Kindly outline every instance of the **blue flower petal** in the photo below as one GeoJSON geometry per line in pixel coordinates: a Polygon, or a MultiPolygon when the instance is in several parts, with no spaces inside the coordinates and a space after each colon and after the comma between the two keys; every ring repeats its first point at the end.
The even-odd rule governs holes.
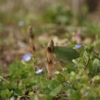
{"type": "Polygon", "coordinates": [[[76,45],[72,48],[75,49],[77,49],[82,47],[82,45],[76,45]]]}
{"type": "Polygon", "coordinates": [[[43,72],[43,68],[38,70],[34,73],[39,74],[43,72]]]}
{"type": "Polygon", "coordinates": [[[31,60],[32,56],[31,54],[27,54],[23,56],[23,61],[25,61],[26,62],[31,60]]]}
{"type": "Polygon", "coordinates": [[[18,24],[19,27],[20,25],[20,27],[25,25],[25,22],[24,21],[20,21],[18,24]]]}

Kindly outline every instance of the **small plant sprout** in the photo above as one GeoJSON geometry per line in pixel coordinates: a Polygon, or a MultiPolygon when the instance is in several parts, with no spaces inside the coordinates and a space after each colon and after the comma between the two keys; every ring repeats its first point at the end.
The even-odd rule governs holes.
{"type": "Polygon", "coordinates": [[[77,49],[82,47],[82,45],[76,45],[72,48],[75,49],[77,49]]]}
{"type": "Polygon", "coordinates": [[[46,66],[48,73],[48,79],[52,79],[53,69],[53,62],[52,61],[50,62],[47,61],[46,66]]]}
{"type": "Polygon", "coordinates": [[[33,31],[32,26],[29,26],[28,28],[28,32],[30,36],[30,43],[31,53],[34,54],[35,53],[35,49],[34,40],[34,35],[33,31]]]}
{"type": "Polygon", "coordinates": [[[25,54],[22,59],[23,59],[23,61],[27,62],[31,60],[32,56],[31,54],[25,54]]]}
{"type": "Polygon", "coordinates": [[[47,61],[46,66],[48,73],[48,78],[51,79],[52,78],[53,66],[52,57],[53,59],[53,51],[54,43],[52,39],[48,44],[47,51],[47,61]]]}
{"type": "Polygon", "coordinates": [[[39,74],[43,72],[43,68],[38,70],[34,73],[39,74]]]}
{"type": "Polygon", "coordinates": [[[48,44],[47,51],[47,59],[49,63],[52,59],[53,57],[53,51],[54,43],[52,39],[48,44]]]}

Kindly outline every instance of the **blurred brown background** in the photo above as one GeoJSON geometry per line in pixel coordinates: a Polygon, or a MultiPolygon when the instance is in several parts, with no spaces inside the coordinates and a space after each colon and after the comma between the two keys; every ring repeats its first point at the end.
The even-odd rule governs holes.
{"type": "Polygon", "coordinates": [[[58,5],[62,5],[62,7],[68,6],[76,17],[79,16],[87,17],[89,21],[96,21],[100,20],[100,0],[0,0],[0,66],[5,66],[10,63],[14,61],[17,58],[21,58],[22,55],[28,51],[27,46],[28,46],[27,31],[27,26],[31,24],[35,27],[43,26],[44,23],[41,22],[40,19],[38,19],[44,12],[47,8],[51,8],[58,5]]]}

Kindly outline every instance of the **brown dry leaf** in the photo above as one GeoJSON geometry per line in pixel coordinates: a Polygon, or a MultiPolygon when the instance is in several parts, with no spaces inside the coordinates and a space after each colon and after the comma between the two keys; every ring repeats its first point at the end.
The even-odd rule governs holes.
{"type": "Polygon", "coordinates": [[[91,38],[87,38],[84,40],[84,44],[91,44],[92,43],[92,39],[91,38]]]}

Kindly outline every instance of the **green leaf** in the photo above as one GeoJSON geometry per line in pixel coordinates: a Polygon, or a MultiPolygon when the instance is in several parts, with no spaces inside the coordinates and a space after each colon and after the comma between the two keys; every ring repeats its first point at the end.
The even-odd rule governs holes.
{"type": "Polygon", "coordinates": [[[13,91],[9,91],[8,89],[4,90],[3,90],[0,95],[2,98],[8,98],[12,95],[13,91]]]}
{"type": "Polygon", "coordinates": [[[70,62],[74,59],[78,58],[79,57],[79,53],[75,50],[71,48],[65,47],[56,47],[58,46],[54,47],[54,52],[57,57],[62,61],[65,62],[69,61],[70,62]]]}
{"type": "Polygon", "coordinates": [[[53,97],[49,95],[44,95],[42,98],[42,100],[53,100],[53,97]]]}
{"type": "Polygon", "coordinates": [[[99,71],[100,73],[100,62],[96,57],[93,62],[93,69],[96,73],[97,72],[99,71]]]}
{"type": "Polygon", "coordinates": [[[62,84],[61,83],[59,80],[53,80],[49,83],[48,87],[51,91],[52,90],[58,86],[62,84]]]}
{"type": "Polygon", "coordinates": [[[17,89],[14,90],[14,95],[18,96],[21,95],[22,95],[22,90],[17,88],[17,89]]]}
{"type": "Polygon", "coordinates": [[[52,96],[56,96],[61,90],[62,89],[62,85],[59,85],[59,86],[53,89],[50,94],[52,96]]]}
{"type": "Polygon", "coordinates": [[[0,73],[3,73],[3,68],[0,68],[0,73]]]}

